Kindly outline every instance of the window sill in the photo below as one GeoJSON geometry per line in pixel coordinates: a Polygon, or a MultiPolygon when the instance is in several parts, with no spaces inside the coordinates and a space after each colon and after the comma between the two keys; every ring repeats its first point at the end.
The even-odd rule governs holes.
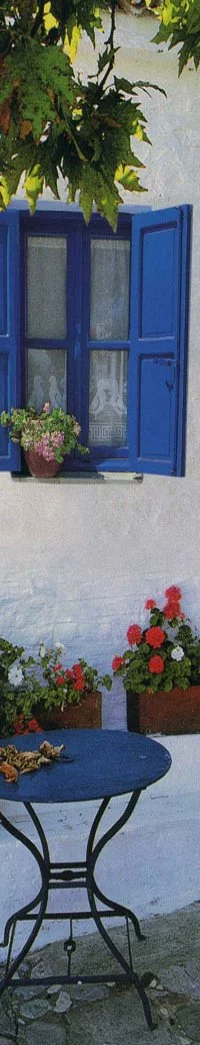
{"type": "Polygon", "coordinates": [[[74,473],[70,472],[59,475],[53,478],[36,478],[32,476],[15,473],[11,473],[11,479],[15,481],[28,482],[36,482],[48,484],[62,484],[66,482],[72,484],[77,483],[95,483],[104,482],[108,483],[115,482],[142,482],[144,477],[142,473],[122,472],[100,472],[88,473],[78,472],[74,473]]]}

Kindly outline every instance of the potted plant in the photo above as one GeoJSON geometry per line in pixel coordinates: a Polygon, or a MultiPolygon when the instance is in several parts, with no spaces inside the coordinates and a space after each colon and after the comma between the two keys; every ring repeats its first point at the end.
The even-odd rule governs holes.
{"type": "Polygon", "coordinates": [[[33,711],[40,726],[47,728],[65,727],[82,728],[100,727],[102,715],[102,699],[101,686],[111,690],[112,680],[108,674],[101,676],[96,668],[89,666],[84,659],[80,659],[70,667],[64,667],[60,657],[63,647],[59,645],[56,649],[47,649],[41,644],[39,653],[42,664],[42,674],[44,683],[37,705],[33,707],[33,711]]]}
{"type": "Polygon", "coordinates": [[[0,415],[0,424],[4,427],[8,427],[10,437],[13,442],[18,443],[22,446],[30,474],[36,477],[46,478],[55,476],[59,470],[66,455],[77,449],[82,453],[88,453],[88,449],[79,443],[80,426],[75,417],[66,413],[59,407],[53,408],[50,402],[45,402],[41,411],[37,412],[34,407],[20,408],[11,408],[10,414],[3,410],[0,415]]]}
{"type": "Polygon", "coordinates": [[[176,734],[200,731],[200,639],[185,616],[181,608],[181,592],[179,586],[173,585],[165,590],[165,603],[163,608],[158,607],[154,599],[147,599],[145,609],[149,611],[149,622],[143,630],[137,623],[129,626],[127,633],[129,647],[122,655],[114,657],[112,664],[114,676],[122,676],[127,698],[127,725],[129,730],[146,733],[176,734]]]}
{"type": "Polygon", "coordinates": [[[22,732],[24,728],[27,732],[31,730],[32,710],[40,692],[40,683],[35,674],[35,663],[34,658],[30,657],[26,658],[24,648],[13,644],[0,636],[0,735],[5,736],[14,732],[19,718],[19,725],[18,732],[22,732]]]}
{"type": "Polygon", "coordinates": [[[0,638],[0,734],[5,736],[10,733],[26,733],[42,729],[63,728],[70,726],[82,728],[101,727],[101,718],[102,696],[99,687],[111,688],[112,681],[109,675],[101,676],[96,668],[89,666],[85,660],[81,659],[70,668],[64,667],[60,660],[63,647],[59,642],[54,650],[46,648],[42,642],[40,646],[38,658],[25,657],[24,647],[14,646],[6,640],[0,638]]]}

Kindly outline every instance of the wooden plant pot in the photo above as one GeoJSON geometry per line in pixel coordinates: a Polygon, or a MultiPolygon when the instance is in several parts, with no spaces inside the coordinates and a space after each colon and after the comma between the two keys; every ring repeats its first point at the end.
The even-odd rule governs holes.
{"type": "Polygon", "coordinates": [[[178,687],[174,687],[171,692],[159,691],[153,694],[143,693],[138,695],[131,693],[127,693],[127,727],[129,731],[142,733],[163,734],[190,734],[200,732],[200,686],[194,685],[185,690],[178,687]]]}
{"type": "Polygon", "coordinates": [[[86,695],[80,704],[66,704],[62,711],[60,708],[52,708],[52,710],[47,710],[38,704],[33,710],[34,716],[37,720],[39,725],[44,729],[85,728],[100,728],[102,724],[102,694],[97,691],[86,695]]]}
{"type": "Polygon", "coordinates": [[[56,477],[60,470],[61,466],[59,462],[55,461],[47,461],[43,456],[38,454],[33,450],[29,450],[24,453],[25,458],[28,469],[31,475],[36,478],[51,478],[56,477]]]}

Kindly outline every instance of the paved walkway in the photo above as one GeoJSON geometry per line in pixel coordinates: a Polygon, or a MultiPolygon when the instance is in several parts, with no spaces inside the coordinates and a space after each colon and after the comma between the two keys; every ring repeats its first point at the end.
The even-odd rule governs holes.
{"type": "MultiPolygon", "coordinates": [[[[147,1028],[140,1000],[134,988],[118,988],[112,985],[80,985],[44,988],[42,984],[42,975],[66,974],[66,957],[62,942],[51,944],[29,956],[20,969],[19,988],[6,990],[0,1003],[0,1045],[77,1045],[135,1045],[192,1045],[200,1045],[200,903],[196,902],[180,911],[166,915],[157,915],[140,923],[147,939],[139,943],[132,933],[133,964],[139,975],[143,977],[151,1005],[153,1018],[157,1025],[153,1033],[147,1028]],[[23,974],[41,977],[41,987],[22,987],[23,974]]],[[[114,969],[112,956],[107,958],[105,945],[96,932],[77,938],[77,949],[72,958],[73,964],[72,972],[95,972],[105,971],[114,969]]],[[[123,924],[111,930],[112,936],[126,954],[126,933],[123,924]]]]}

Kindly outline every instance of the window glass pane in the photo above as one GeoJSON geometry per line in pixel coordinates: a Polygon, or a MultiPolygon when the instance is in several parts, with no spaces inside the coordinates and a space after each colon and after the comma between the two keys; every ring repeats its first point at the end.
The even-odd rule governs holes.
{"type": "Polygon", "coordinates": [[[127,441],[127,375],[128,353],[124,351],[92,350],[90,354],[90,379],[89,402],[89,441],[91,445],[125,446],[127,441]]]}
{"type": "Polygon", "coordinates": [[[27,246],[27,332],[29,337],[46,338],[66,338],[66,290],[67,268],[67,241],[65,237],[29,236],[27,246]]]}
{"type": "Polygon", "coordinates": [[[55,349],[50,350],[42,349],[28,349],[28,404],[35,407],[38,411],[43,406],[45,401],[50,401],[53,407],[58,406],[65,410],[67,409],[66,369],[67,363],[67,353],[65,350],[55,349]]]}
{"type": "Polygon", "coordinates": [[[90,297],[90,338],[97,340],[103,339],[110,340],[127,340],[129,335],[129,283],[130,261],[130,245],[129,241],[102,239],[91,239],[91,274],[90,297]]]}

